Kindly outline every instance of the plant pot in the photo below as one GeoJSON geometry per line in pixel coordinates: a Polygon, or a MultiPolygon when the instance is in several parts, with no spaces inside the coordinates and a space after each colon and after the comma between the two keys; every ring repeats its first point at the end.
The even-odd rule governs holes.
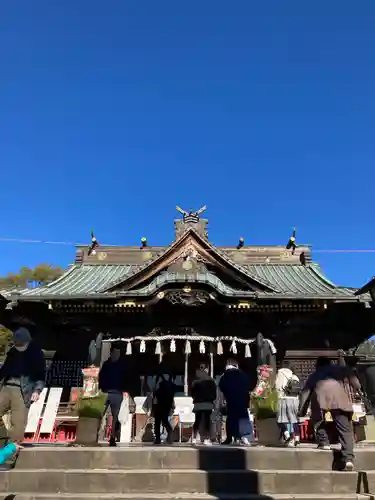
{"type": "Polygon", "coordinates": [[[258,444],[265,446],[280,446],[280,430],[275,417],[271,418],[256,420],[255,424],[257,437],[258,439],[258,444]]]}
{"type": "Polygon", "coordinates": [[[98,418],[80,417],[77,424],[76,435],[76,439],[75,441],[77,444],[89,446],[96,445],[98,441],[98,435],[101,422],[101,419],[98,418]]]}

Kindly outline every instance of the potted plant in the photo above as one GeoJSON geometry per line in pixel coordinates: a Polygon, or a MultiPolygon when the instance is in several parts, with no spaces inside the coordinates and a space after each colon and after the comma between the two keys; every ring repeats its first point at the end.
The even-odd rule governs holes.
{"type": "Polygon", "coordinates": [[[98,435],[104,411],[105,401],[106,398],[104,394],[100,394],[93,398],[86,398],[80,397],[77,402],[76,409],[78,416],[78,420],[76,432],[76,443],[82,445],[88,446],[97,444],[98,440],[98,435]]]}
{"type": "Polygon", "coordinates": [[[266,396],[264,397],[253,398],[251,408],[255,418],[255,427],[259,445],[270,446],[275,446],[279,445],[280,437],[280,430],[277,423],[276,417],[278,405],[278,396],[276,390],[270,390],[266,396]]]}

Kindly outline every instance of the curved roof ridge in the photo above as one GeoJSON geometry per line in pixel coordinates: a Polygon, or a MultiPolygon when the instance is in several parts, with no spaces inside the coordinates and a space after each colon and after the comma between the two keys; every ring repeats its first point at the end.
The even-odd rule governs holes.
{"type": "Polygon", "coordinates": [[[202,244],[206,245],[211,250],[222,258],[226,262],[241,274],[254,281],[260,285],[276,293],[280,291],[273,285],[267,281],[257,278],[246,270],[243,266],[237,264],[223,251],[205,239],[193,228],[189,227],[183,232],[179,238],[175,240],[169,245],[163,249],[163,251],[157,254],[143,265],[134,270],[134,271],[124,278],[119,278],[118,282],[114,282],[103,291],[109,291],[120,284],[125,282],[132,277],[151,266],[161,259],[170,251],[178,246],[189,234],[193,234],[196,239],[202,244]]]}
{"type": "Polygon", "coordinates": [[[313,272],[326,284],[332,287],[333,288],[339,288],[337,285],[327,278],[320,266],[317,262],[313,262],[309,263],[308,267],[310,267],[313,272]]]}
{"type": "Polygon", "coordinates": [[[70,275],[74,273],[79,266],[80,268],[80,266],[76,264],[71,264],[66,270],[63,274],[56,279],[49,283],[44,285],[37,286],[33,288],[28,288],[24,289],[21,293],[21,295],[28,295],[30,291],[31,292],[34,293],[47,291],[52,288],[56,285],[59,284],[66,279],[69,279],[70,275]]]}
{"type": "Polygon", "coordinates": [[[247,295],[256,296],[256,292],[244,291],[235,289],[224,283],[221,279],[209,272],[205,273],[199,272],[193,274],[177,273],[168,272],[166,273],[157,275],[149,284],[141,288],[131,291],[139,295],[147,295],[158,290],[168,283],[184,282],[185,283],[192,283],[196,282],[210,284],[215,290],[224,295],[238,294],[241,295],[245,294],[247,295]]]}
{"type": "Polygon", "coordinates": [[[223,258],[232,266],[253,280],[269,288],[275,292],[279,292],[280,290],[275,288],[274,284],[273,284],[261,277],[255,276],[251,273],[243,266],[238,264],[233,260],[229,256],[225,251],[208,242],[209,246],[223,258]]]}

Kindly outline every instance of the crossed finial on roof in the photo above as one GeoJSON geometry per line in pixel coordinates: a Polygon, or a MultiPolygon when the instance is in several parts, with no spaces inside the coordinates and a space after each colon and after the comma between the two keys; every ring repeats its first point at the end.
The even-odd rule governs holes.
{"type": "Polygon", "coordinates": [[[199,209],[199,210],[195,211],[191,210],[188,212],[182,209],[178,206],[176,206],[176,210],[182,214],[184,223],[195,223],[199,222],[200,218],[200,216],[207,208],[206,204],[199,209]]]}

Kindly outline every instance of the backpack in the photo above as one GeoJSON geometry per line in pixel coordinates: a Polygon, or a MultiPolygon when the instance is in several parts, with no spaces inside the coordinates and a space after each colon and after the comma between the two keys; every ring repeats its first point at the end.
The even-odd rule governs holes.
{"type": "Polygon", "coordinates": [[[296,397],[300,395],[301,391],[301,386],[299,380],[297,380],[293,377],[288,380],[287,384],[284,389],[284,392],[286,396],[291,396],[296,397]]]}

